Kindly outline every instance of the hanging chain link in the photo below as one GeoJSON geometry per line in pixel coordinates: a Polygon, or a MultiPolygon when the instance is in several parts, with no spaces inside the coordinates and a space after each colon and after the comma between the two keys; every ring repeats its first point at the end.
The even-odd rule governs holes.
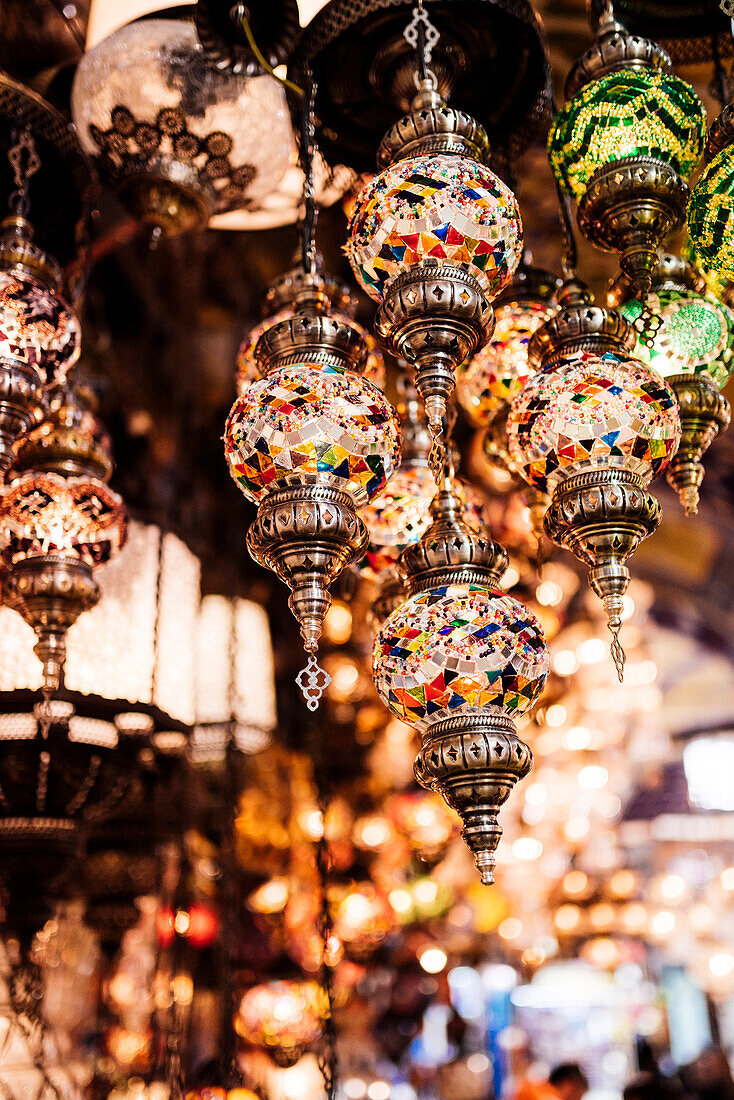
{"type": "Polygon", "coordinates": [[[720,8],[724,15],[734,20],[734,0],[720,0],[720,8]]]}
{"type": "Polygon", "coordinates": [[[10,194],[8,200],[9,208],[12,213],[20,217],[27,218],[30,211],[29,183],[31,179],[37,172],[41,164],[34,138],[29,127],[25,126],[22,130],[14,130],[12,136],[12,143],[8,151],[8,159],[13,173],[14,189],[10,194]]]}
{"type": "Polygon", "coordinates": [[[315,138],[315,100],[317,87],[314,81],[310,79],[302,99],[301,126],[300,160],[304,178],[302,197],[303,212],[301,222],[302,258],[304,271],[314,275],[317,267],[316,238],[316,228],[318,216],[318,208],[315,197],[314,168],[315,138]]]}
{"type": "Polygon", "coordinates": [[[640,299],[641,311],[632,323],[639,340],[649,351],[653,351],[655,339],[662,324],[662,318],[650,309],[647,294],[640,299]]]}
{"type": "Polygon", "coordinates": [[[416,51],[420,78],[425,80],[432,57],[433,50],[440,40],[440,33],[430,19],[422,0],[412,9],[412,16],[403,32],[403,36],[411,48],[416,51]]]}
{"type": "Polygon", "coordinates": [[[322,819],[322,828],[316,850],[316,862],[319,880],[321,905],[319,916],[319,931],[322,942],[321,984],[326,998],[326,1012],[321,1043],[317,1055],[318,1066],[323,1078],[326,1096],[326,1100],[334,1100],[337,1070],[336,1039],[333,1010],[333,979],[332,970],[328,960],[331,948],[332,924],[328,893],[329,873],[331,864],[326,833],[327,808],[324,801],[320,798],[320,807],[322,819]]]}
{"type": "Polygon", "coordinates": [[[166,1083],[169,1089],[169,1100],[183,1100],[184,1092],[181,1051],[183,1028],[183,1010],[177,1003],[174,995],[168,1014],[168,1025],[165,1030],[166,1054],[166,1083]]]}
{"type": "Polygon", "coordinates": [[[623,684],[624,676],[624,669],[626,661],[626,655],[619,639],[620,629],[620,625],[609,623],[607,624],[612,636],[612,640],[610,646],[610,651],[619,682],[623,684]]]}

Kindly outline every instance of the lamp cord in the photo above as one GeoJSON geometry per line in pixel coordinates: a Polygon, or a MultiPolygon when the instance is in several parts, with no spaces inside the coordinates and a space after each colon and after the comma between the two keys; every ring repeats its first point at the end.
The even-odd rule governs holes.
{"type": "Polygon", "coordinates": [[[262,69],[282,85],[299,96],[304,96],[304,90],[297,84],[285,77],[279,75],[265,57],[257,44],[249,21],[247,17],[245,3],[239,2],[233,8],[231,14],[233,20],[239,23],[255,58],[262,69]]]}

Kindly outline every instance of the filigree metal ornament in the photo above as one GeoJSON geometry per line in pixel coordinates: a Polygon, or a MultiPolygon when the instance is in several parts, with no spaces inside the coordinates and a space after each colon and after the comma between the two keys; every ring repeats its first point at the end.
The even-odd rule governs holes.
{"type": "MultiPolygon", "coordinates": [[[[232,476],[246,495],[258,504],[258,516],[248,532],[248,549],[255,560],[273,570],[291,589],[289,604],[299,623],[306,651],[314,658],[326,613],[331,603],[329,587],[345,567],[365,554],[369,536],[356,510],[380,491],[398,463],[400,431],[396,415],[378,388],[352,371],[364,361],[365,348],[355,327],[327,316],[301,314],[273,325],[258,341],[257,356],[263,377],[248,388],[232,406],[225,432],[225,449],[232,476]]],[[[316,703],[324,684],[315,660],[310,660],[299,681],[309,705],[316,703]]]]}
{"type": "Polygon", "coordinates": [[[530,354],[541,366],[515,400],[507,425],[510,453],[527,482],[553,495],[543,523],[551,540],[568,548],[590,568],[589,582],[602,600],[607,613],[615,665],[621,681],[625,657],[619,644],[622,602],[630,577],[626,562],[642,539],[658,527],[660,507],[645,486],[673,459],[681,435],[676,399],[659,374],[628,355],[636,334],[620,315],[593,305],[579,285],[570,283],[561,294],[562,310],[536,332],[531,341],[530,354]]]}
{"type": "MultiPolygon", "coordinates": [[[[701,279],[685,261],[673,256],[663,256],[653,275],[653,289],[647,299],[647,307],[659,323],[651,343],[639,342],[636,351],[639,358],[650,363],[666,380],[677,399],[682,433],[678,449],[667,470],[667,480],[678,494],[687,515],[697,514],[699,491],[704,474],[702,457],[717,435],[728,427],[730,416],[729,402],[720,391],[734,371],[734,314],[724,303],[701,291],[701,279]]],[[[634,320],[640,313],[639,303],[633,300],[624,302],[619,308],[625,319],[634,320]]],[[[612,293],[618,297],[622,292],[620,287],[614,287],[612,293]]]]}
{"type": "Polygon", "coordinates": [[[614,19],[610,9],[600,23],[598,39],[570,72],[566,87],[569,100],[556,117],[548,140],[552,167],[561,187],[578,199],[578,225],[583,235],[603,251],[620,252],[620,263],[642,299],[648,291],[662,241],[682,225],[689,190],[684,178],[693,171],[702,151],[704,120],[703,108],[692,87],[672,74],[672,64],[665,51],[650,40],[630,35],[614,19]]]}
{"type": "Polygon", "coordinates": [[[496,816],[516,783],[528,773],[532,764],[531,750],[517,736],[512,719],[532,705],[542,689],[549,667],[548,653],[539,625],[525,607],[496,589],[508,561],[505,551],[487,536],[470,530],[462,521],[461,506],[446,482],[432,505],[433,522],[421,539],[402,553],[399,564],[409,590],[409,599],[390,614],[376,637],[373,660],[375,684],[384,702],[396,715],[421,731],[423,744],[414,765],[417,782],[436,791],[460,814],[464,825],[462,837],[473,854],[484,884],[492,884],[496,850],[502,830],[496,816]]]}

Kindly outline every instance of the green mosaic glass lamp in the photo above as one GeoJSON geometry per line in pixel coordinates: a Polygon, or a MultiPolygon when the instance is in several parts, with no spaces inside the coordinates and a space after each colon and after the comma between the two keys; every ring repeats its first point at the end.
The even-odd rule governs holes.
{"type": "Polygon", "coordinates": [[[707,273],[728,281],[734,281],[734,107],[726,106],[711,126],[704,154],[707,164],[692,192],[687,211],[688,231],[696,263],[707,273]]]}
{"type": "Polygon", "coordinates": [[[566,85],[567,102],[559,112],[551,128],[548,146],[551,166],[561,189],[578,201],[578,226],[585,237],[602,250],[620,253],[620,265],[641,297],[649,291],[661,244],[682,222],[689,193],[686,181],[702,155],[705,130],[704,108],[691,86],[672,74],[669,56],[652,41],[628,34],[615,20],[609,3],[595,43],[571,70],[566,85]]]}
{"type": "MultiPolygon", "coordinates": [[[[684,259],[664,254],[653,274],[653,290],[648,296],[647,307],[659,321],[651,343],[639,340],[633,352],[636,358],[648,363],[664,378],[676,397],[681,421],[681,442],[667,469],[667,480],[678,494],[687,515],[696,514],[704,469],[701,458],[717,435],[729,426],[730,405],[721,391],[734,370],[734,314],[726,305],[702,290],[702,279],[684,259]]],[[[619,305],[619,311],[625,319],[634,323],[642,310],[640,302],[632,298],[619,305]]],[[[610,296],[613,301],[627,297],[618,280],[610,296]]]]}

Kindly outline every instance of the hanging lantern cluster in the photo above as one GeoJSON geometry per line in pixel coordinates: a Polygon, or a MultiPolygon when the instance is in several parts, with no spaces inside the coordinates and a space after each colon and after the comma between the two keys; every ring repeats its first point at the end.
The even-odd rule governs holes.
{"type": "Polygon", "coordinates": [[[560,187],[578,202],[578,222],[581,233],[600,249],[619,253],[621,266],[640,296],[647,294],[660,247],[669,234],[681,226],[689,193],[686,181],[695,168],[702,153],[705,124],[704,108],[690,85],[672,74],[671,58],[653,41],[628,34],[613,17],[612,4],[607,2],[596,42],[571,70],[565,87],[568,100],[551,127],[548,146],[551,166],[560,187]]]}
{"type": "Polygon", "coordinates": [[[462,836],[473,854],[484,883],[492,883],[495,854],[501,831],[496,816],[515,784],[531,770],[532,753],[517,735],[513,721],[530,707],[541,692],[549,669],[549,658],[542,632],[534,616],[515,600],[496,589],[508,563],[504,550],[483,534],[474,534],[463,521],[460,505],[447,482],[432,504],[432,524],[419,541],[402,552],[400,564],[410,595],[384,622],[375,640],[373,663],[376,688],[391,712],[420,731],[423,744],[414,766],[420,784],[438,791],[463,820],[462,836]]]}
{"type": "Polygon", "coordinates": [[[593,305],[584,287],[570,279],[560,294],[561,311],[534,333],[529,352],[541,367],[515,399],[507,424],[510,453],[526,480],[553,497],[545,518],[545,530],[553,541],[568,548],[590,568],[590,584],[603,601],[613,638],[612,653],[621,680],[625,656],[617,639],[621,626],[622,598],[630,580],[626,562],[641,540],[658,527],[660,506],[647,489],[649,482],[666,468],[676,452],[680,438],[680,420],[675,395],[655,370],[630,356],[636,340],[635,331],[618,313],[593,305]]]}
{"type": "MultiPolygon", "coordinates": [[[[651,343],[638,339],[634,352],[636,357],[649,364],[664,378],[676,397],[681,421],[681,441],[667,468],[667,479],[678,494],[687,514],[696,514],[698,505],[699,490],[704,474],[701,458],[716,436],[728,427],[730,416],[729,402],[721,391],[734,371],[734,312],[710,294],[701,293],[702,280],[687,262],[675,256],[663,255],[653,274],[652,292],[648,295],[647,307],[658,323],[651,343]]],[[[643,309],[634,298],[619,305],[620,315],[634,324],[643,309]]],[[[624,298],[623,287],[619,287],[617,296],[624,298]]]]}

